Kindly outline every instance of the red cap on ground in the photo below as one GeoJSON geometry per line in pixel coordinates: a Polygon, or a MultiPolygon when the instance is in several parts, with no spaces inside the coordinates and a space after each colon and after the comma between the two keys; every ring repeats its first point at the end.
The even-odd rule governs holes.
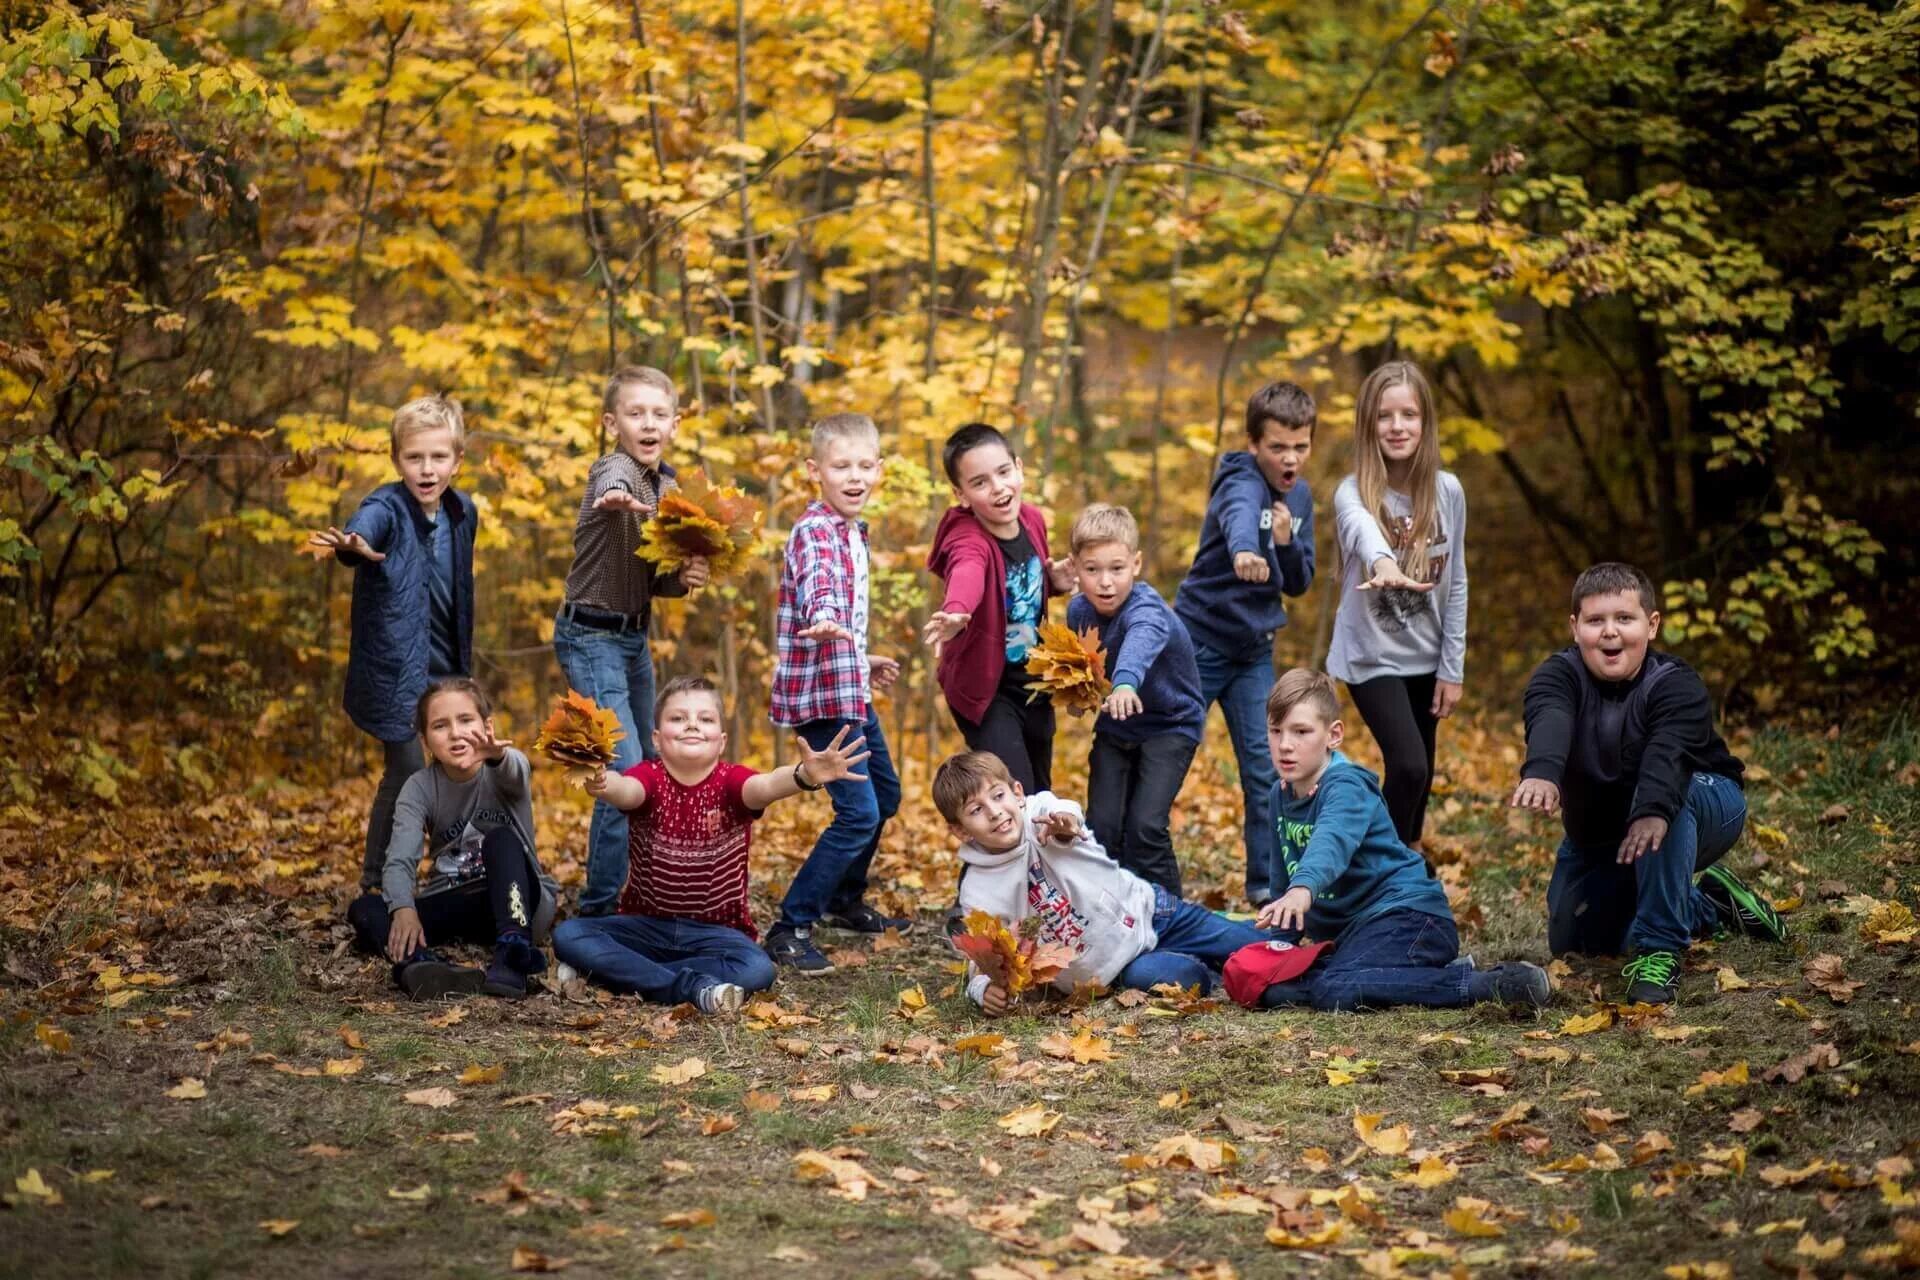
{"type": "Polygon", "coordinates": [[[1321,953],[1333,944],[1325,942],[1297,944],[1279,941],[1247,944],[1229,956],[1223,970],[1223,984],[1229,997],[1242,1006],[1257,1007],[1262,995],[1268,986],[1300,976],[1310,968],[1321,953]]]}

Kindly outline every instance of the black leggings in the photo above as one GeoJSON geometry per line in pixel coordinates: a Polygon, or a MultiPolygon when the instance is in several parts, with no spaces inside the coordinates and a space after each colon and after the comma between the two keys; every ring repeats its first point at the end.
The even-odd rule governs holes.
{"type": "Polygon", "coordinates": [[[990,752],[998,757],[1027,794],[1051,789],[1051,758],[1056,716],[1051,700],[1044,694],[1027,703],[1024,693],[1010,691],[1004,686],[997,691],[978,724],[967,719],[956,710],[951,712],[969,750],[990,752]]]}
{"type": "Polygon", "coordinates": [[[1431,673],[1414,676],[1384,676],[1347,686],[1359,713],[1381,749],[1384,764],[1383,797],[1401,841],[1411,846],[1421,839],[1434,768],[1437,721],[1431,710],[1437,675],[1431,673]]]}
{"type": "MultiPolygon", "coordinates": [[[[428,947],[453,940],[490,944],[512,932],[532,934],[535,917],[541,905],[542,886],[535,877],[532,860],[511,826],[503,825],[486,834],[482,843],[483,875],[437,893],[417,898],[415,904],[428,947]]],[[[380,892],[368,892],[351,904],[347,913],[360,951],[384,956],[391,926],[391,910],[380,892]]]]}

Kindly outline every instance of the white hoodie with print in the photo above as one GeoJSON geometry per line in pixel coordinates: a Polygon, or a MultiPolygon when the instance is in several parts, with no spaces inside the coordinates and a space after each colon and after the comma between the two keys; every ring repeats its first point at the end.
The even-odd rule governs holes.
{"type": "MultiPolygon", "coordinates": [[[[1115,863],[1087,828],[1081,806],[1043,791],[1025,798],[1025,828],[1020,843],[1005,851],[991,854],[969,840],[958,851],[967,868],[958,893],[962,911],[982,910],[1000,918],[1017,931],[1020,922],[1031,914],[1040,920],[1039,942],[1062,944],[1074,953],[1074,961],[1054,978],[1052,986],[1066,993],[1087,982],[1109,985],[1132,960],[1156,947],[1154,886],[1115,863]],[[1070,841],[1045,840],[1038,834],[1037,823],[1052,813],[1067,813],[1080,822],[1081,835],[1070,841]]],[[[989,978],[970,966],[967,994],[976,1004],[982,1002],[989,978]]]]}

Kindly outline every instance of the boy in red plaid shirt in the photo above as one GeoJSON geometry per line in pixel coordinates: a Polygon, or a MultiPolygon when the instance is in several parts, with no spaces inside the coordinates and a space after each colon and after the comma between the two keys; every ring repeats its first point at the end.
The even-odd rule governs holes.
{"type": "Polygon", "coordinates": [[[898,661],[868,653],[870,567],[866,526],[858,517],[881,474],[876,424],[864,414],[830,414],[815,424],[807,470],[820,492],[793,527],[786,548],[777,615],[777,662],[770,705],[773,722],[793,729],[816,751],[849,732],[866,740],[866,776],[827,783],[835,814],[790,886],[764,945],[774,962],[802,974],[830,973],[834,967],[812,942],[812,927],[819,922],[862,933],[907,932],[912,921],[889,917],[863,902],[868,871],[885,823],[898,809],[901,788],[872,701],[872,691],[890,686],[899,677],[898,661]]]}

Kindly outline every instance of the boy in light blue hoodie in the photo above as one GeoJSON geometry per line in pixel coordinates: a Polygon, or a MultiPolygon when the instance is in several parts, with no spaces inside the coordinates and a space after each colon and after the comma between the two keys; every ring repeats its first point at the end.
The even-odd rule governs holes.
{"type": "Polygon", "coordinates": [[[1344,732],[1332,679],[1323,673],[1293,668],[1278,679],[1266,706],[1269,744],[1278,779],[1271,797],[1277,871],[1285,874],[1285,891],[1261,911],[1257,924],[1335,944],[1307,974],[1266,988],[1261,1006],[1308,1005],[1325,1011],[1408,1005],[1455,1007],[1490,1000],[1523,1007],[1544,1007],[1551,995],[1550,981],[1540,966],[1512,961],[1484,971],[1458,961],[1459,939],[1452,912],[1440,883],[1428,874],[1422,857],[1399,840],[1374,775],[1338,752],[1344,732]]]}
{"type": "Polygon", "coordinates": [[[1193,638],[1203,709],[1219,702],[1233,743],[1244,801],[1245,889],[1249,902],[1261,907],[1285,885],[1274,864],[1267,802],[1275,780],[1265,738],[1265,705],[1274,683],[1273,644],[1275,633],[1289,621],[1284,598],[1303,596],[1311,587],[1315,569],[1313,499],[1304,471],[1312,446],[1318,411],[1310,394],[1292,382],[1275,382],[1254,393],[1246,407],[1247,450],[1225,453],[1213,478],[1200,540],[1190,570],[1175,596],[1174,608],[1193,638]]]}

